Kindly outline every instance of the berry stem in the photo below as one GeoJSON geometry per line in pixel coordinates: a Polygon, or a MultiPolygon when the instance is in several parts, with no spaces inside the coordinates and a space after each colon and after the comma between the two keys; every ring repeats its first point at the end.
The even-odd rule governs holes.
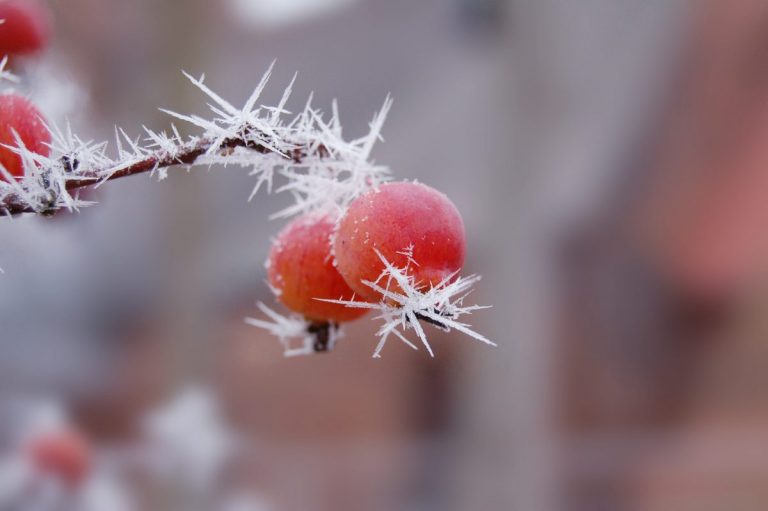
{"type": "Polygon", "coordinates": [[[443,329],[446,327],[441,323],[431,318],[426,316],[423,314],[416,312],[414,314],[417,319],[424,322],[440,328],[443,329]]]}
{"type": "Polygon", "coordinates": [[[307,329],[308,333],[312,334],[315,340],[313,346],[314,351],[318,353],[330,351],[331,345],[331,339],[332,329],[334,330],[338,329],[338,323],[322,322],[317,322],[311,324],[307,329]]]}

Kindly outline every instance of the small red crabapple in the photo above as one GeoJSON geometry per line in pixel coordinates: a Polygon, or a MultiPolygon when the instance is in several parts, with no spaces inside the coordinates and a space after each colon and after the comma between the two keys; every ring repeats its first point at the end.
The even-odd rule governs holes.
{"type": "Polygon", "coordinates": [[[353,296],[353,292],[334,266],[331,251],[331,237],[336,223],[332,216],[320,213],[304,215],[295,219],[284,228],[273,242],[267,262],[269,283],[276,292],[278,300],[291,310],[301,314],[308,320],[316,323],[343,322],[354,320],[364,315],[367,310],[322,301],[317,299],[335,299],[350,300],[353,296]]]}
{"type": "Polygon", "coordinates": [[[74,488],[81,484],[87,476],[90,469],[91,461],[90,447],[86,439],[77,432],[70,430],[60,430],[41,434],[31,439],[26,443],[26,452],[32,465],[39,473],[56,478],[70,487],[74,488]]]}
{"type": "Polygon", "coordinates": [[[7,55],[27,55],[37,53],[46,47],[50,38],[51,26],[49,11],[45,5],[37,0],[0,0],[0,20],[4,20],[0,25],[0,56],[7,55]]]}
{"type": "Polygon", "coordinates": [[[366,285],[362,281],[376,281],[385,268],[377,251],[388,261],[399,268],[408,267],[408,273],[419,287],[425,289],[438,284],[463,268],[465,256],[465,234],[463,221],[456,207],[444,194],[423,184],[406,182],[384,184],[362,195],[353,201],[339,223],[336,234],[334,249],[338,270],[353,290],[363,297],[372,300],[381,300],[381,295],[366,285]]]}
{"type": "MultiPolygon", "coordinates": [[[[26,98],[14,93],[0,94],[0,163],[12,176],[19,177],[25,175],[21,157],[6,146],[17,146],[17,140],[14,131],[18,135],[26,148],[35,153],[45,156],[50,154],[51,135],[38,109],[26,98]]],[[[1,175],[0,179],[5,180],[1,175]]]]}

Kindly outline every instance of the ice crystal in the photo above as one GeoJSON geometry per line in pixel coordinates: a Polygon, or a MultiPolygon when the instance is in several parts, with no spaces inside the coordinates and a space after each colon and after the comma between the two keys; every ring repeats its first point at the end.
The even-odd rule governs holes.
{"type": "Polygon", "coordinates": [[[190,82],[208,97],[211,118],[162,110],[172,117],[198,128],[199,133],[185,139],[173,125],[170,133],[143,128],[144,137],[130,138],[123,129],[115,128],[115,155],[109,155],[107,142],[84,141],[74,134],[69,123],[63,128],[50,125],[54,137],[50,156],[46,157],[31,152],[21,144],[11,148],[24,161],[24,178],[12,180],[5,169],[0,170],[6,181],[0,183],[0,200],[7,211],[18,212],[23,210],[41,213],[60,208],[77,209],[91,204],[72,195],[72,189],[90,183],[97,186],[119,174],[136,173],[138,168],[149,171],[159,179],[164,179],[168,166],[179,165],[189,166],[236,165],[248,168],[256,180],[251,197],[262,188],[271,193],[276,177],[282,178],[276,190],[292,196],[295,202],[274,215],[284,217],[317,210],[342,210],[360,193],[389,179],[389,170],[371,161],[370,155],[375,142],[381,139],[381,129],[392,102],[389,96],[370,124],[370,131],[366,136],[348,141],[343,138],[341,124],[335,102],[328,118],[312,106],[311,97],[300,112],[291,118],[287,107],[294,81],[290,82],[277,106],[262,105],[259,100],[273,71],[271,66],[241,108],[236,107],[211,89],[203,76],[197,78],[185,73],[190,82]]]}
{"type": "MultiPolygon", "coordinates": [[[[5,70],[8,62],[8,57],[4,56],[0,61],[0,82],[5,81],[14,82],[18,82],[18,77],[9,71],[5,70]]],[[[0,24],[3,22],[0,20],[0,24]]]]}
{"type": "Polygon", "coordinates": [[[384,269],[376,281],[361,281],[367,286],[382,295],[382,301],[373,303],[351,300],[322,300],[328,302],[340,304],[350,307],[376,310],[380,312],[375,318],[384,322],[377,332],[379,342],[373,354],[374,358],[379,358],[388,339],[393,335],[413,349],[418,349],[417,345],[406,337],[408,330],[413,330],[421,343],[431,356],[435,356],[420,320],[429,323],[446,331],[456,330],[474,339],[490,345],[495,346],[493,342],[473,330],[469,324],[459,321],[460,317],[489,306],[464,305],[464,300],[481,277],[476,275],[457,278],[457,273],[451,274],[438,284],[425,289],[408,271],[411,264],[417,264],[412,258],[412,246],[398,253],[405,255],[409,259],[404,267],[397,267],[391,263],[378,251],[375,251],[384,265],[384,269]]]}

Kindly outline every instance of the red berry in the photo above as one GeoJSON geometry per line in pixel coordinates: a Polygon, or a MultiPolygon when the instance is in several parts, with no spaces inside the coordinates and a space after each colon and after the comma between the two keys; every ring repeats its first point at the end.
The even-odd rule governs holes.
{"type": "Polygon", "coordinates": [[[89,472],[91,461],[90,449],[87,440],[76,432],[68,429],[44,434],[30,440],[27,446],[28,455],[34,467],[43,474],[57,478],[71,487],[76,487],[83,481],[89,472]]]}
{"type": "Polygon", "coordinates": [[[339,224],[335,240],[334,250],[338,269],[349,285],[359,295],[372,300],[381,300],[381,295],[363,283],[363,281],[376,281],[385,268],[376,251],[391,263],[400,268],[408,267],[408,273],[422,289],[436,285],[463,267],[465,256],[465,233],[462,219],[456,207],[445,195],[423,184],[402,182],[383,185],[357,198],[349,207],[339,224]],[[413,261],[409,264],[408,250],[413,261]]]}
{"type": "Polygon", "coordinates": [[[317,213],[305,215],[294,220],[282,230],[273,244],[268,259],[268,277],[270,284],[278,293],[278,300],[291,310],[303,314],[308,320],[318,322],[342,322],[354,320],[364,315],[367,310],[317,300],[317,298],[351,300],[354,294],[334,266],[330,239],[336,224],[332,216],[317,213]]]}
{"type": "Polygon", "coordinates": [[[47,46],[50,36],[50,14],[45,5],[35,0],[0,0],[0,20],[4,20],[0,27],[0,57],[4,55],[25,55],[39,52],[47,46]]]}
{"type": "Polygon", "coordinates": [[[8,148],[1,145],[17,146],[15,131],[21,139],[25,147],[35,153],[45,156],[50,155],[50,149],[51,135],[43,120],[41,113],[31,102],[22,96],[12,93],[0,94],[0,145],[0,164],[13,176],[20,177],[24,175],[24,171],[21,157],[8,148]]]}

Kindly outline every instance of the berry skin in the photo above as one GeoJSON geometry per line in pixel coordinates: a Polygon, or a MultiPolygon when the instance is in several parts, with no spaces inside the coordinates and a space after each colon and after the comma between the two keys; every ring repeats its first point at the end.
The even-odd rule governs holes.
{"type": "MultiPolygon", "coordinates": [[[[26,148],[35,153],[45,156],[50,155],[50,149],[48,145],[51,141],[51,135],[44,123],[41,113],[29,100],[17,94],[9,93],[0,95],[0,145],[18,146],[14,132],[18,134],[26,148]]],[[[11,174],[16,177],[24,176],[24,171],[21,157],[6,147],[0,146],[0,164],[11,174]]]]}
{"type": "Polygon", "coordinates": [[[42,3],[36,0],[0,0],[0,20],[5,20],[0,26],[0,56],[7,55],[27,55],[37,53],[46,47],[50,38],[51,27],[49,10],[42,3]]]}
{"type": "Polygon", "coordinates": [[[376,281],[385,268],[376,251],[396,267],[403,268],[408,265],[408,273],[422,290],[436,285],[463,267],[465,256],[465,232],[462,218],[456,207],[444,194],[423,184],[406,182],[397,182],[383,185],[362,195],[353,201],[339,223],[334,248],[338,270],[353,290],[361,296],[370,300],[381,300],[381,295],[366,285],[362,281],[376,281]],[[412,262],[409,263],[408,250],[412,248],[412,262]]]}
{"type": "Polygon", "coordinates": [[[32,464],[40,473],[57,478],[72,488],[79,486],[85,479],[90,469],[91,461],[91,453],[87,440],[76,432],[68,430],[59,431],[46,433],[32,439],[28,442],[26,451],[32,464]]]}
{"type": "Polygon", "coordinates": [[[351,321],[364,315],[367,310],[317,300],[317,298],[350,300],[353,296],[353,292],[333,265],[330,238],[336,225],[333,216],[316,213],[299,217],[287,225],[279,234],[272,246],[267,262],[269,283],[278,293],[277,299],[291,310],[303,314],[308,320],[319,323],[351,321]]]}

